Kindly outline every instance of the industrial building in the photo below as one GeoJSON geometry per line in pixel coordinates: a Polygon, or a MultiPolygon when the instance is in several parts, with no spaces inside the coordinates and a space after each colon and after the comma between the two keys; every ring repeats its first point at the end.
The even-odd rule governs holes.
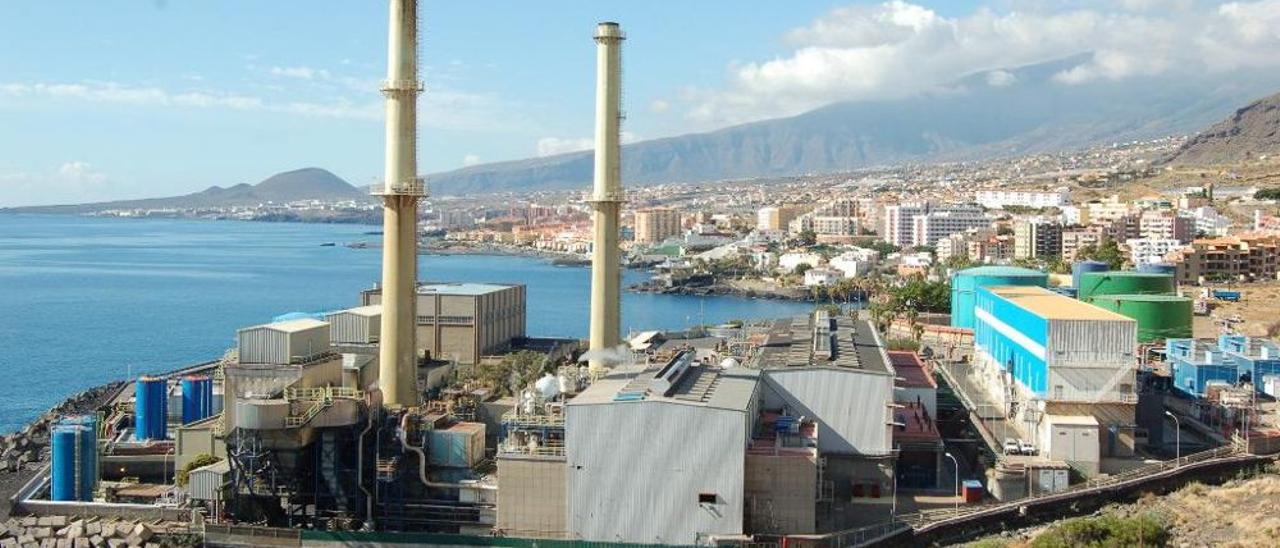
{"type": "Polygon", "coordinates": [[[569,538],[594,541],[688,544],[712,538],[730,539],[753,533],[810,533],[835,530],[885,519],[894,483],[894,369],[878,335],[869,323],[819,314],[770,323],[754,358],[745,363],[700,358],[696,350],[681,350],[665,361],[615,367],[563,403],[554,400],[553,380],[539,381],[538,395],[503,418],[506,435],[498,450],[499,498],[498,528],[504,532],[557,531],[569,538]]]}
{"type": "Polygon", "coordinates": [[[1251,384],[1256,392],[1263,393],[1276,397],[1275,391],[1280,385],[1280,346],[1275,341],[1237,335],[1222,335],[1217,340],[1181,339],[1169,339],[1166,343],[1166,356],[1171,366],[1174,388],[1193,397],[1205,397],[1213,386],[1228,387],[1251,384]]]}
{"type": "Polygon", "coordinates": [[[994,286],[977,289],[975,312],[975,372],[991,397],[1005,407],[1006,413],[1027,438],[1037,440],[1041,454],[1069,463],[1087,476],[1099,473],[1100,456],[1131,456],[1135,443],[1134,407],[1136,403],[1137,325],[1132,319],[1036,286],[994,286]]]}
{"type": "MultiPolygon", "coordinates": [[[[464,364],[475,364],[484,355],[497,353],[510,348],[513,342],[526,336],[526,287],[520,284],[461,283],[429,283],[418,283],[416,294],[416,337],[419,356],[427,359],[442,360],[464,364]]],[[[381,292],[378,287],[362,292],[361,302],[365,305],[375,305],[381,303],[381,292]]]]}

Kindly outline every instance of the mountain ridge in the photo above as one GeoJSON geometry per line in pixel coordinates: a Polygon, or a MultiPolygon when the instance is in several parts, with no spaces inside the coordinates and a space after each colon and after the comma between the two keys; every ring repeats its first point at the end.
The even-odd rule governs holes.
{"type": "Polygon", "coordinates": [[[250,206],[268,202],[283,203],[301,200],[369,200],[368,194],[329,171],[316,167],[307,167],[274,174],[256,184],[241,183],[226,187],[215,185],[198,192],[178,196],[77,204],[68,204],[6,208],[0,211],[23,213],[47,213],[80,214],[116,209],[183,209],[209,207],[250,206]]]}
{"type": "Polygon", "coordinates": [[[1238,109],[1234,113],[1192,137],[1164,161],[1173,165],[1209,165],[1245,162],[1262,156],[1280,153],[1280,92],[1252,102],[1238,109]]]}
{"type": "MultiPolygon", "coordinates": [[[[1107,142],[1159,137],[1198,131],[1246,101],[1280,87],[1280,77],[1244,75],[1225,85],[1167,77],[1130,81],[1104,81],[1075,85],[1057,82],[1056,75],[1093,58],[1088,53],[1003,71],[1011,85],[992,85],[989,70],[961,78],[943,90],[902,99],[835,103],[793,116],[747,123],[712,131],[648,140],[622,146],[622,174],[624,183],[651,184],[828,173],[913,162],[953,161],[1065,150],[1107,142]]],[[[592,177],[593,151],[586,151],[473,166],[426,176],[435,196],[526,190],[588,188],[592,177]]]]}

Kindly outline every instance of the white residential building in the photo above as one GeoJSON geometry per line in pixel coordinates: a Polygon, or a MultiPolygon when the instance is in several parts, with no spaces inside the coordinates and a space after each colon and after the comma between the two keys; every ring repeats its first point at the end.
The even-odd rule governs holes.
{"type": "Polygon", "coordinates": [[[779,269],[785,272],[793,272],[795,268],[801,264],[807,264],[812,268],[820,265],[822,260],[821,256],[815,253],[799,252],[791,252],[779,255],[777,264],[779,269]]]}
{"type": "Polygon", "coordinates": [[[991,221],[980,208],[968,206],[954,206],[944,210],[934,210],[922,215],[916,215],[913,219],[913,235],[911,245],[916,246],[933,246],[941,239],[956,233],[964,232],[972,228],[985,228],[990,226],[991,221]]]}
{"type": "Polygon", "coordinates": [[[1186,245],[1175,239],[1143,238],[1126,240],[1126,246],[1129,251],[1131,262],[1135,265],[1152,264],[1165,262],[1164,257],[1171,252],[1183,249],[1186,245]]]}
{"type": "Polygon", "coordinates": [[[1234,223],[1231,219],[1219,213],[1213,208],[1209,206],[1202,206],[1184,211],[1194,220],[1196,232],[1211,237],[1227,235],[1234,223]]]}
{"type": "Polygon", "coordinates": [[[988,208],[999,209],[1009,206],[1019,206],[1033,208],[1055,207],[1059,208],[1071,204],[1069,188],[1065,187],[1060,187],[1051,191],[982,190],[975,193],[975,202],[979,203],[988,208]]]}
{"type": "Polygon", "coordinates": [[[843,277],[843,272],[832,268],[813,268],[806,271],[804,277],[804,284],[807,287],[820,286],[829,286],[833,285],[843,277]]]}
{"type": "Polygon", "coordinates": [[[846,278],[862,276],[870,272],[878,262],[879,256],[878,252],[869,249],[855,248],[831,259],[828,264],[832,268],[841,271],[846,278]]]}

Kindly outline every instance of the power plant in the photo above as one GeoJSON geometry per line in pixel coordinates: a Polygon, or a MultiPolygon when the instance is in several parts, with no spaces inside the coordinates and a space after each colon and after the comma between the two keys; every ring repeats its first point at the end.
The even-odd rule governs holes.
{"type": "Polygon", "coordinates": [[[620,181],[621,66],[621,44],[625,37],[617,23],[605,22],[598,25],[594,38],[597,45],[597,72],[595,130],[594,185],[589,201],[593,210],[593,231],[590,323],[590,370],[593,375],[602,375],[609,354],[620,344],[620,291],[621,279],[619,237],[620,210],[625,200],[620,181]]]}

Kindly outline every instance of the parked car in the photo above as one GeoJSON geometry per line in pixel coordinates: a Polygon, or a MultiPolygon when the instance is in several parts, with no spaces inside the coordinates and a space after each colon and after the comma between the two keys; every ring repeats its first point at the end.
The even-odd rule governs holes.
{"type": "Polygon", "coordinates": [[[1024,455],[1036,455],[1036,448],[1034,444],[1028,441],[1022,440],[1018,440],[1019,444],[1019,452],[1024,455]]]}
{"type": "Polygon", "coordinates": [[[1003,452],[1007,455],[1015,455],[1020,453],[1021,447],[1019,441],[1013,438],[1006,438],[1003,445],[1003,452]]]}

